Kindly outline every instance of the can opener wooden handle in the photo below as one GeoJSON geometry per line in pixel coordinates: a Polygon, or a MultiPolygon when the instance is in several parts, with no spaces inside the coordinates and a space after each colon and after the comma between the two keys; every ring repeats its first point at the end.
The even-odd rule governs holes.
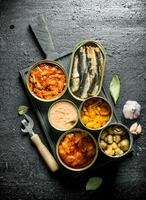
{"type": "Polygon", "coordinates": [[[30,136],[32,141],[35,145],[36,146],[38,151],[44,160],[45,162],[52,172],[54,172],[58,170],[59,169],[58,165],[56,161],[50,152],[42,142],[39,136],[39,135],[34,133],[33,130],[34,123],[30,116],[29,116],[25,114],[26,115],[24,115],[26,119],[23,119],[21,122],[25,128],[20,130],[22,130],[22,132],[28,132],[30,136]]]}

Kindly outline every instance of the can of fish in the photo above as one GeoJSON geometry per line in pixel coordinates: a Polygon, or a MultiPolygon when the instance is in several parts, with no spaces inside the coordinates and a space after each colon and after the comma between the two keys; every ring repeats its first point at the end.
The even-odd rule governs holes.
{"type": "Polygon", "coordinates": [[[91,40],[85,40],[77,44],[73,51],[71,59],[71,63],[70,67],[69,78],[68,87],[69,91],[74,98],[78,100],[83,101],[89,97],[93,96],[97,96],[101,90],[104,74],[104,70],[106,59],[106,55],[105,50],[101,44],[97,41],[91,40]]]}
{"type": "Polygon", "coordinates": [[[26,76],[26,82],[27,88],[30,94],[35,98],[40,101],[45,102],[51,102],[56,100],[60,98],[66,91],[68,84],[68,77],[66,72],[63,66],[58,63],[54,61],[45,59],[46,60],[41,60],[32,65],[26,76]]]}

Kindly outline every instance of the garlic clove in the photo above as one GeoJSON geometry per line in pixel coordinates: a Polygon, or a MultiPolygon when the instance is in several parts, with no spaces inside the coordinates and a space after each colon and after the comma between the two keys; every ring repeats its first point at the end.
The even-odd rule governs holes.
{"type": "Polygon", "coordinates": [[[142,126],[139,124],[136,131],[138,135],[139,134],[142,132],[142,126]]]}
{"type": "Polygon", "coordinates": [[[135,135],[139,135],[142,131],[142,127],[139,123],[139,126],[137,122],[135,122],[135,123],[131,125],[130,129],[129,129],[131,133],[135,135]]]}
{"type": "Polygon", "coordinates": [[[131,125],[130,130],[130,132],[133,132],[131,133],[136,132],[136,130],[138,126],[137,122],[135,122],[135,123],[131,125]]]}

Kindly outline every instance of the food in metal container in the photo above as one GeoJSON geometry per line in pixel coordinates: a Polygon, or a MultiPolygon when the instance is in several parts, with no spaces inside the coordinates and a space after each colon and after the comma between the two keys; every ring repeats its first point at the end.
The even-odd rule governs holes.
{"type": "Polygon", "coordinates": [[[86,100],[83,104],[81,108],[81,112],[80,115],[81,121],[87,128],[92,129],[99,129],[103,127],[104,125],[108,123],[111,117],[111,108],[107,102],[102,98],[98,97],[94,97],[96,98],[90,98],[86,100]]]}
{"type": "Polygon", "coordinates": [[[91,136],[84,132],[78,131],[73,131],[73,132],[66,134],[62,139],[59,144],[58,148],[58,152],[61,159],[66,165],[72,168],[79,169],[85,167],[91,163],[95,157],[96,153],[97,155],[96,149],[97,151],[95,143],[92,138],[91,136]]]}
{"type": "Polygon", "coordinates": [[[66,83],[66,78],[64,73],[63,70],[54,64],[50,63],[40,63],[42,64],[38,64],[35,68],[34,67],[31,71],[28,78],[28,85],[31,92],[38,97],[45,100],[50,99],[52,99],[60,95],[63,91],[65,87],[66,83]]]}
{"type": "Polygon", "coordinates": [[[83,100],[91,96],[93,96],[97,95],[100,91],[103,79],[104,70],[105,58],[105,53],[103,48],[101,45],[94,41],[82,41],[77,47],[73,53],[71,68],[70,75],[69,89],[71,93],[76,98],[79,100],[83,100]]]}
{"type": "Polygon", "coordinates": [[[106,155],[111,156],[116,156],[114,157],[120,156],[124,154],[129,150],[130,146],[130,139],[129,134],[128,134],[126,129],[120,125],[110,125],[110,126],[104,129],[101,133],[99,141],[99,145],[102,150],[103,150],[106,155]]]}
{"type": "Polygon", "coordinates": [[[77,109],[73,103],[67,100],[61,100],[59,101],[54,103],[51,107],[48,114],[49,120],[49,121],[54,128],[61,130],[67,130],[73,127],[76,123],[78,119],[78,113],[77,109]]]}

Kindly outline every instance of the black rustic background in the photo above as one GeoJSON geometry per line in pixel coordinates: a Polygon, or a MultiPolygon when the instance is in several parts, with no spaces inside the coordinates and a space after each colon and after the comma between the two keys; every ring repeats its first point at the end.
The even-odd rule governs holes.
{"type": "MultiPolygon", "coordinates": [[[[0,199],[4,200],[7,199],[23,200],[28,199],[68,200],[81,199],[103,199],[108,198],[122,200],[129,200],[143,199],[146,194],[146,133],[145,135],[146,113],[146,55],[145,50],[146,43],[145,36],[146,32],[145,7],[146,3],[145,0],[79,0],[22,0],[0,0],[0,199]],[[90,39],[94,38],[99,40],[107,50],[107,60],[105,72],[104,85],[108,88],[113,73],[119,74],[121,81],[121,94],[116,108],[120,117],[122,118],[122,108],[126,100],[137,100],[142,106],[142,112],[139,121],[143,126],[143,134],[134,140],[133,153],[128,157],[119,163],[114,163],[81,178],[74,183],[69,180],[67,185],[58,174],[52,174],[46,166],[29,140],[29,137],[25,137],[21,134],[20,127],[20,119],[16,112],[19,105],[26,105],[30,106],[21,83],[19,75],[19,71],[29,66],[41,58],[44,58],[27,25],[39,14],[44,14],[56,48],[58,52],[62,52],[67,48],[71,47],[82,39],[90,39]],[[98,190],[85,192],[85,184],[89,176],[99,176],[103,178],[103,183],[98,190]]],[[[39,125],[34,112],[30,111],[35,121],[35,129],[39,134],[46,145],[48,145],[44,135],[39,125]]],[[[128,125],[133,122],[124,121],[128,125]]]]}

